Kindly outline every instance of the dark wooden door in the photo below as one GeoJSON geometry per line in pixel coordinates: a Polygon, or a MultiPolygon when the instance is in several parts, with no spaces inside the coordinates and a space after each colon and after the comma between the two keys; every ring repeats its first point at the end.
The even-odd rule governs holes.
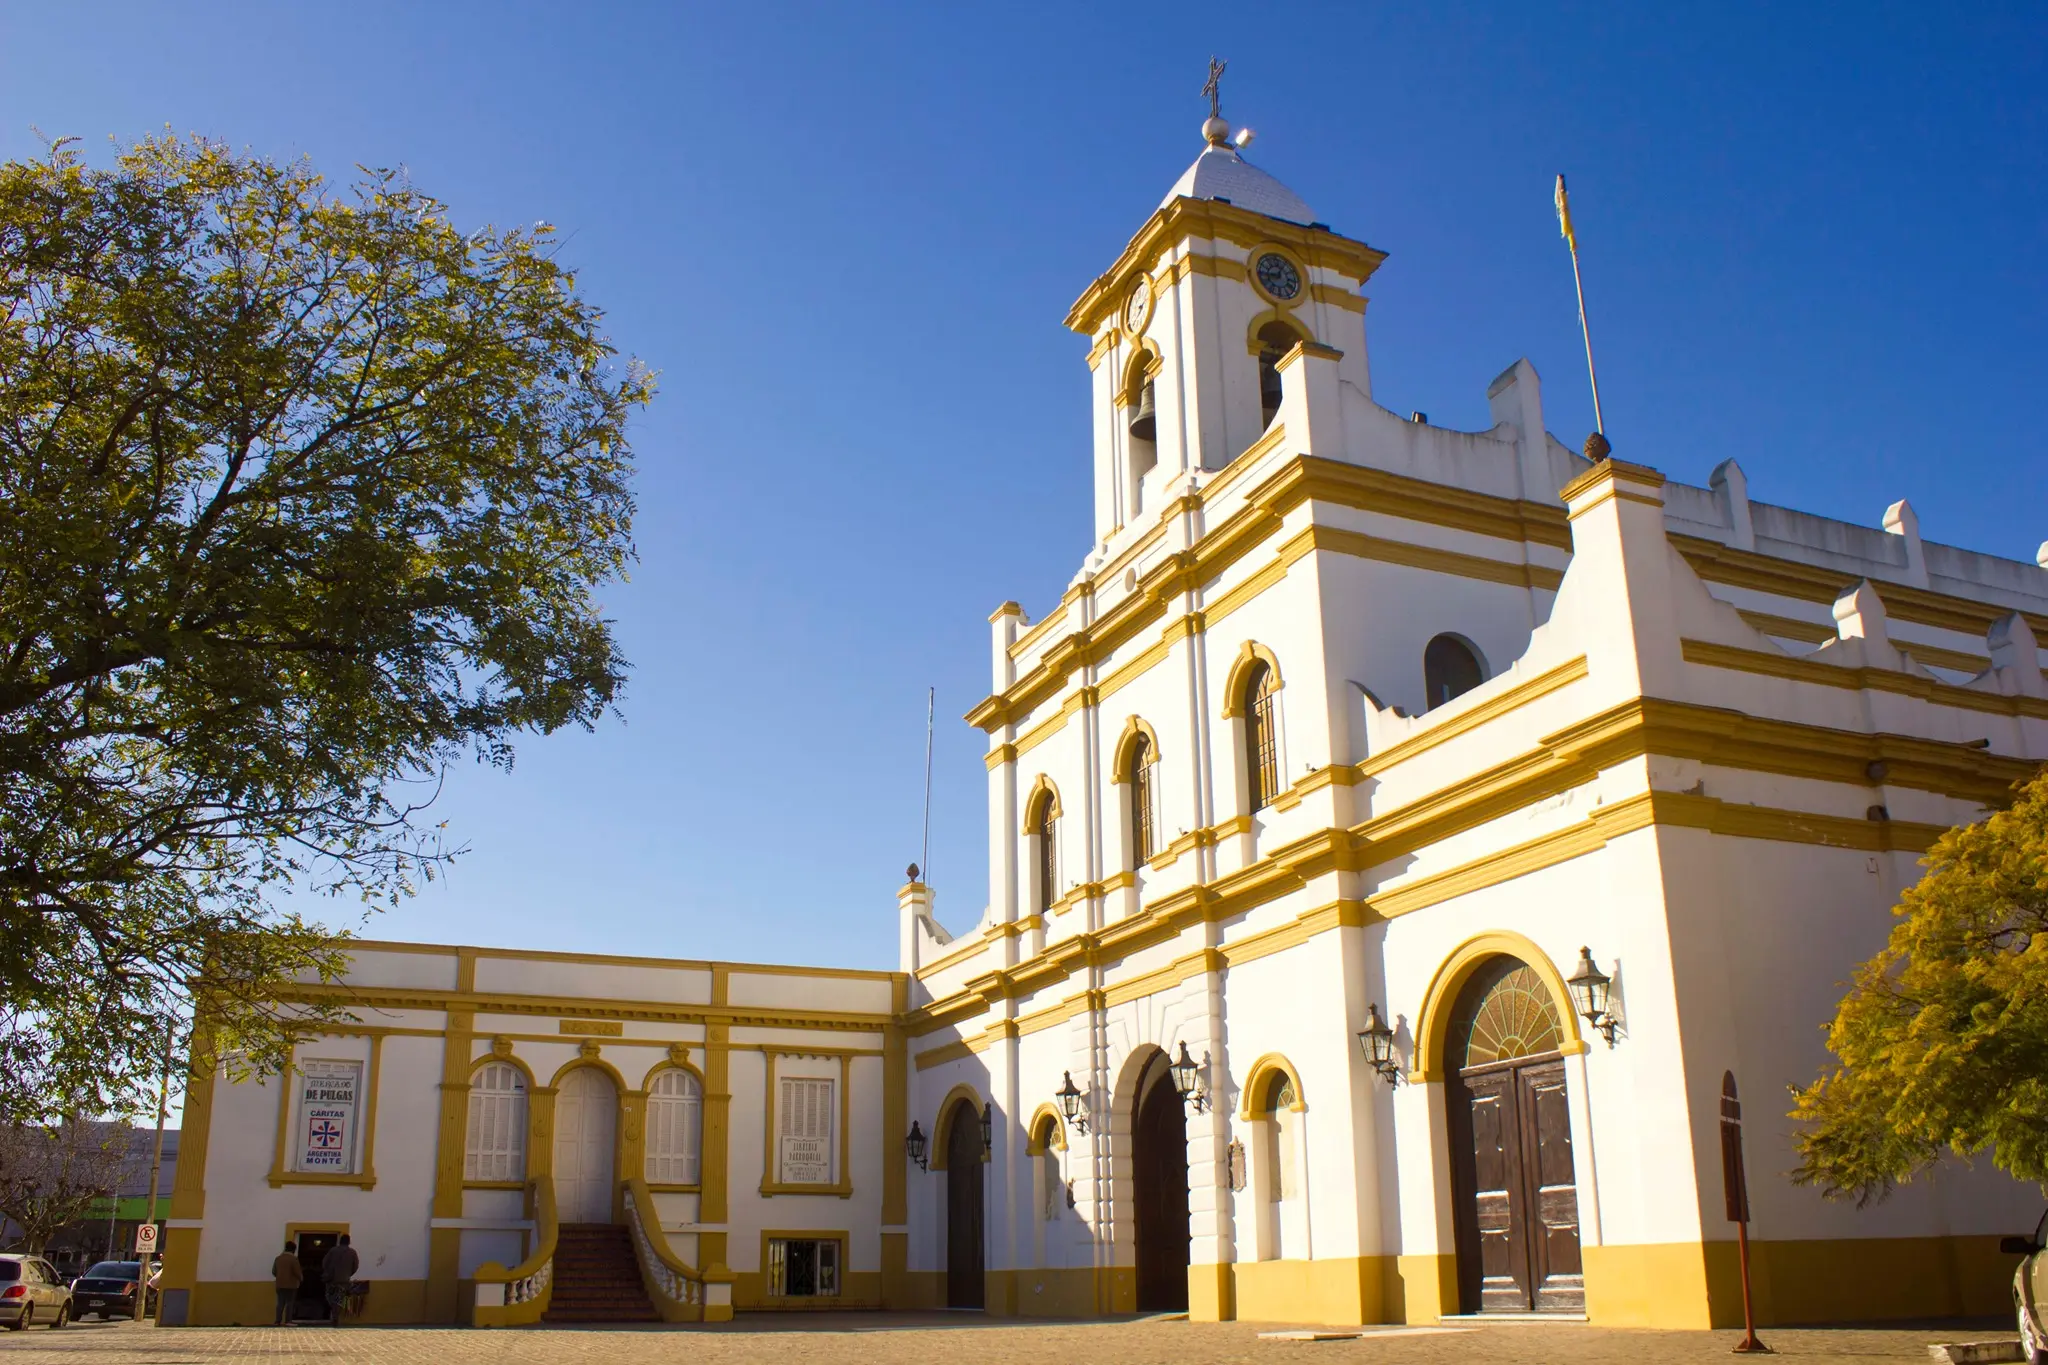
{"type": "Polygon", "coordinates": [[[324,1319],[329,1312],[324,1296],[324,1279],[322,1264],[325,1257],[337,1244],[340,1233],[336,1231],[299,1231],[296,1236],[302,1273],[301,1284],[295,1296],[292,1314],[294,1318],[324,1319]]]}
{"type": "Polygon", "coordinates": [[[1140,1103],[1134,1138],[1134,1207],[1136,1236],[1137,1306],[1140,1311],[1185,1311],[1188,1306],[1188,1270],[1190,1259],[1189,1200],[1185,1104],[1171,1083],[1162,1079],[1154,1084],[1140,1103]]]}
{"type": "Polygon", "coordinates": [[[1563,1061],[1515,1068],[1517,1106],[1523,1127],[1524,1181],[1530,1200],[1530,1270],[1535,1311],[1583,1312],[1584,1292],[1576,1201],[1575,1172],[1563,1061]]]}
{"type": "Polygon", "coordinates": [[[1465,1312],[1574,1312],[1583,1310],[1584,1294],[1579,1247],[1574,1168],[1562,1061],[1553,1058],[1473,1068],[1455,1077],[1451,1089],[1454,1193],[1461,1306],[1465,1312]]]}
{"type": "Polygon", "coordinates": [[[947,1307],[959,1309],[982,1309],[985,1305],[984,1246],[984,1164],[979,1115],[963,1104],[951,1119],[947,1141],[947,1307]]]}

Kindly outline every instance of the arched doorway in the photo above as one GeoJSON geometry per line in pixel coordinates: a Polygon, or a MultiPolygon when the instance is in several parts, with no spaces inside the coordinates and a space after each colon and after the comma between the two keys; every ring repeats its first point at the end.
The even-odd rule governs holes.
{"type": "Polygon", "coordinates": [[[618,1101],[618,1090],[608,1075],[596,1066],[578,1066],[561,1079],[556,1094],[553,1153],[553,1179],[560,1223],[611,1223],[615,1124],[618,1101]]]}
{"type": "Polygon", "coordinates": [[[1582,1312],[1585,1305],[1568,1103],[1561,1049],[1565,1037],[1556,1002],[1534,969],[1514,957],[1500,956],[1483,963],[1460,992],[1445,1042],[1458,1279],[1464,1312],[1582,1312]]]}
{"type": "Polygon", "coordinates": [[[946,1124],[947,1261],[946,1266],[947,1307],[980,1310],[985,1307],[984,1156],[979,1113],[965,1100],[955,1101],[946,1124]]]}
{"type": "Polygon", "coordinates": [[[1140,1080],[1133,1132],[1133,1176],[1136,1259],[1136,1307],[1141,1311],[1185,1311],[1188,1306],[1188,1271],[1190,1256],[1189,1192],[1185,1103],[1172,1083],[1163,1052],[1155,1056],[1140,1080]]]}

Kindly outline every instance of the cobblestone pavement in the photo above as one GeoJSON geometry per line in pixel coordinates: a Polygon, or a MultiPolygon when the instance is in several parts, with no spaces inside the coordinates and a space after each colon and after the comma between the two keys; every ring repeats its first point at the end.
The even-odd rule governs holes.
{"type": "MultiPolygon", "coordinates": [[[[279,1362],[288,1365],[624,1365],[629,1362],[717,1365],[885,1365],[971,1355],[978,1365],[1218,1365],[1251,1361],[1264,1365],[1447,1365],[1452,1362],[1684,1365],[1726,1364],[1737,1333],[1631,1331],[1556,1324],[1378,1329],[1361,1339],[1311,1342],[1261,1338],[1274,1324],[1210,1324],[1155,1318],[1079,1324],[984,1321],[953,1314],[744,1315],[736,1324],[714,1328],[527,1329],[486,1331],[394,1328],[158,1329],[148,1325],[89,1323],[3,1335],[0,1354],[8,1362],[51,1362],[66,1365],[209,1365],[214,1361],[279,1362]]],[[[1995,1339],[2009,1330],[2004,1324],[1930,1324],[1916,1329],[1771,1329],[1760,1335],[1783,1358],[1815,1362],[1927,1361],[1930,1342],[1995,1339]]]]}

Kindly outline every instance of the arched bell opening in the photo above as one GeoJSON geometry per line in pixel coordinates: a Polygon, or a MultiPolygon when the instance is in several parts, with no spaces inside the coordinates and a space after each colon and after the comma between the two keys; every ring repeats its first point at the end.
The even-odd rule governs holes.
{"type": "Polygon", "coordinates": [[[1459,1294],[1462,1311],[1480,1313],[1583,1313],[1585,1301],[1571,1133],[1563,1050],[1571,1040],[1557,1002],[1536,968],[1513,956],[1499,955],[1482,962],[1463,985],[1446,1029],[1444,1063],[1459,1294]]]}
{"type": "Polygon", "coordinates": [[[1423,662],[1425,675],[1425,709],[1434,709],[1478,686],[1487,679],[1486,667],[1476,647],[1462,636],[1444,632],[1432,638],[1425,647],[1423,662]]]}
{"type": "Polygon", "coordinates": [[[1152,374],[1157,364],[1156,357],[1141,349],[1133,356],[1123,384],[1122,402],[1126,413],[1126,441],[1127,501],[1133,512],[1142,511],[1144,479],[1158,463],[1157,430],[1157,394],[1152,374]]]}
{"type": "Polygon", "coordinates": [[[1283,390],[1277,363],[1296,345],[1307,339],[1298,330],[1286,323],[1276,320],[1263,325],[1256,334],[1260,401],[1262,412],[1262,429],[1270,427],[1280,408],[1283,390]]]}

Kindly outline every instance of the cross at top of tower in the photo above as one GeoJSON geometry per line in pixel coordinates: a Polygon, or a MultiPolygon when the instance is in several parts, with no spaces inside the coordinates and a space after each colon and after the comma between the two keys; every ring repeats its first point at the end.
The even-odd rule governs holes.
{"type": "Polygon", "coordinates": [[[1211,100],[1211,118],[1220,118],[1220,82],[1227,65],[1227,60],[1219,60],[1213,56],[1209,61],[1207,81],[1201,92],[1211,100]]]}

